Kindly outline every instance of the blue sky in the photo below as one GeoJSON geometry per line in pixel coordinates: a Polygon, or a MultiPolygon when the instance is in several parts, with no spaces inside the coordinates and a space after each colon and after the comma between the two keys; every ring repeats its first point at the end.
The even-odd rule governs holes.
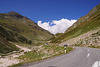
{"type": "Polygon", "coordinates": [[[40,20],[44,22],[55,20],[59,20],[63,18],[72,19],[77,19],[82,16],[83,16],[88,13],[91,9],[100,3],[100,0],[0,0],[0,13],[6,13],[12,11],[18,12],[19,13],[29,18],[35,22],[38,23],[36,22],[40,20]]]}
{"type": "Polygon", "coordinates": [[[14,11],[21,14],[22,15],[27,17],[34,21],[34,22],[38,24],[38,26],[39,26],[50,32],[54,34],[59,33],[64,33],[72,24],[76,22],[76,20],[82,16],[86,15],[89,11],[100,3],[100,0],[0,0],[0,13],[7,13],[11,11],[14,11]]]}

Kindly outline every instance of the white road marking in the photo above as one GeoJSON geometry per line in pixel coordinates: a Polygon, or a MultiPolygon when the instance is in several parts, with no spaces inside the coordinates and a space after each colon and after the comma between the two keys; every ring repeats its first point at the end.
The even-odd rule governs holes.
{"type": "Polygon", "coordinates": [[[90,54],[88,52],[87,57],[88,59],[90,55],[90,54]]]}
{"type": "Polygon", "coordinates": [[[100,61],[98,61],[99,63],[99,67],[100,67],[100,61]]]}
{"type": "Polygon", "coordinates": [[[100,67],[100,61],[98,61],[94,62],[95,63],[91,66],[94,67],[100,67]]]}

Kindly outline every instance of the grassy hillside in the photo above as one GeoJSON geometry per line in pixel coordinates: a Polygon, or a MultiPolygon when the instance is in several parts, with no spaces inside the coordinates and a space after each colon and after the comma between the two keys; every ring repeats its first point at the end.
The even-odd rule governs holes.
{"type": "Polygon", "coordinates": [[[40,43],[38,42],[44,41],[52,37],[53,35],[47,31],[39,27],[38,25],[28,18],[19,14],[15,12],[10,12],[8,13],[0,13],[0,53],[4,53],[2,52],[4,49],[5,53],[9,48],[9,51],[7,52],[14,50],[14,48],[13,47],[15,47],[16,48],[15,50],[19,50],[18,49],[14,46],[11,46],[13,45],[9,43],[9,41],[14,42],[20,42],[29,44],[33,44],[34,45],[40,43]]]}
{"type": "Polygon", "coordinates": [[[86,15],[78,19],[76,23],[75,23],[67,30],[66,31],[64,34],[51,38],[53,40],[50,42],[55,43],[61,43],[63,41],[76,37],[89,31],[92,30],[99,28],[100,28],[100,4],[94,8],[86,15]]]}
{"type": "Polygon", "coordinates": [[[38,24],[35,23],[31,20],[26,17],[19,14],[15,12],[10,12],[8,13],[0,14],[0,25],[6,29],[6,30],[11,31],[12,31],[19,34],[24,36],[25,37],[29,39],[36,40],[45,40],[51,37],[53,35],[51,34],[47,31],[43,29],[36,25],[38,24]]]}
{"type": "Polygon", "coordinates": [[[14,51],[18,51],[20,49],[18,48],[14,45],[10,43],[6,40],[2,38],[0,38],[0,55],[8,53],[14,51]]]}
{"type": "Polygon", "coordinates": [[[11,41],[15,41],[12,36],[9,35],[9,34],[6,30],[1,27],[0,28],[0,55],[3,54],[5,54],[12,51],[16,51],[19,50],[16,46],[11,44],[11,43],[8,42],[8,40],[11,41]]]}

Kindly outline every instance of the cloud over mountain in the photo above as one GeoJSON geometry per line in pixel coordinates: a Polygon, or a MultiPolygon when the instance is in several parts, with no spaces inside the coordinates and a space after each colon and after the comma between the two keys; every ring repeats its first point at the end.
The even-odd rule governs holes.
{"type": "Polygon", "coordinates": [[[46,22],[42,23],[42,21],[38,21],[38,26],[39,26],[45,29],[46,30],[47,30],[52,33],[54,34],[59,33],[64,33],[71,25],[77,21],[78,20],[70,20],[62,18],[61,20],[52,20],[52,22],[46,22]]]}

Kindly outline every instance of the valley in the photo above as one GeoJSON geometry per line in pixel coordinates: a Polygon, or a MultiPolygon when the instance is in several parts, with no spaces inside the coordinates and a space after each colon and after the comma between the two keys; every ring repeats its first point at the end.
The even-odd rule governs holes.
{"type": "Polygon", "coordinates": [[[59,33],[55,34],[55,35],[46,30],[45,30],[37,25],[35,22],[28,18],[18,13],[13,11],[6,13],[0,13],[0,67],[15,67],[19,66],[38,67],[57,67],[64,67],[68,66],[72,67],[74,66],[79,67],[83,67],[85,66],[81,63],[83,63],[87,65],[85,67],[89,67],[93,65],[93,63],[99,59],[98,61],[100,60],[99,53],[100,53],[100,49],[96,49],[96,48],[100,48],[100,4],[99,4],[91,10],[90,11],[89,13],[84,16],[80,17],[76,22],[63,33],[59,33]],[[58,56],[53,59],[51,59],[47,61],[45,61],[46,59],[54,57],[54,56],[58,56]],[[30,64],[35,62],[40,62],[36,64],[30,64]],[[75,62],[72,60],[71,59],[77,60],[75,62]],[[67,51],[67,54],[65,54],[65,51],[67,51]],[[66,47],[63,46],[66,45],[66,47]],[[41,61],[44,60],[44,62],[41,61]],[[85,62],[88,61],[87,63],[85,62]],[[89,65],[86,64],[88,63],[89,65]],[[29,66],[28,64],[29,62],[29,66]],[[71,64],[72,63],[74,64],[71,64]]]}

